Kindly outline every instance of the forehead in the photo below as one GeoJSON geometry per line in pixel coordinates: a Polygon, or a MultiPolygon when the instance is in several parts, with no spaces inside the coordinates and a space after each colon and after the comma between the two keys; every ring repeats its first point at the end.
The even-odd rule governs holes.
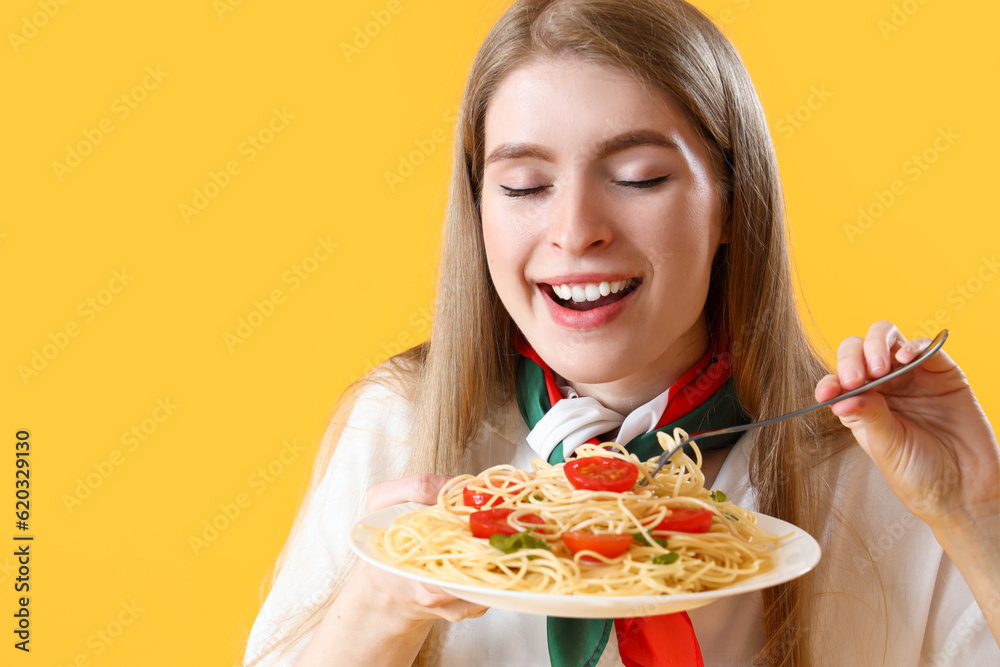
{"type": "Polygon", "coordinates": [[[485,141],[487,154],[499,145],[511,142],[540,143],[563,151],[582,153],[610,136],[639,129],[656,130],[696,152],[700,139],[691,127],[681,106],[669,93],[651,85],[644,85],[633,75],[621,68],[588,62],[573,57],[544,57],[531,60],[515,68],[504,77],[490,101],[485,122],[485,141]]]}

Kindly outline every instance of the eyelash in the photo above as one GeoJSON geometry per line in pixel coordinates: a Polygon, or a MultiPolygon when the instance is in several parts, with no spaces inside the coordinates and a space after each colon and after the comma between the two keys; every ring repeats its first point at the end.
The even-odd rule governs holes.
{"type": "MultiPolygon", "coordinates": [[[[656,186],[667,180],[670,176],[663,176],[655,178],[639,181],[615,181],[616,184],[639,189],[648,189],[656,186]]],[[[551,186],[539,186],[534,188],[524,189],[516,189],[501,185],[505,196],[513,198],[524,198],[539,193],[551,186]]]]}

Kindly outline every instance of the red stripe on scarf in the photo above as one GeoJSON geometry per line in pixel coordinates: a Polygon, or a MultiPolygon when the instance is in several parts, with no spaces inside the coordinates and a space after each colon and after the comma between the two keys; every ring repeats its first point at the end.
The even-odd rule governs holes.
{"type": "Polygon", "coordinates": [[[615,627],[620,656],[625,667],[703,667],[704,663],[691,621],[685,612],[648,617],[615,619],[615,627]]]}
{"type": "MultiPolygon", "coordinates": [[[[550,402],[550,408],[563,398],[555,380],[554,373],[548,365],[525,339],[519,333],[515,338],[515,347],[520,354],[532,360],[542,368],[545,380],[546,389],[550,402]]],[[[596,443],[596,438],[592,440],[596,443]]]]}
{"type": "MultiPolygon", "coordinates": [[[[718,391],[729,380],[731,369],[731,359],[729,354],[719,352],[726,349],[725,343],[710,347],[698,362],[686,372],[671,386],[668,403],[655,428],[660,428],[682,417],[701,405],[718,391]]],[[[563,397],[557,385],[554,373],[549,366],[521,335],[516,335],[515,345],[518,352],[538,364],[543,370],[547,394],[552,407],[563,397]]],[[[587,441],[595,444],[599,442],[596,437],[587,441]]]]}
{"type": "Polygon", "coordinates": [[[697,408],[717,392],[729,380],[731,373],[731,356],[726,352],[719,352],[726,349],[725,345],[717,345],[709,349],[697,364],[672,385],[668,404],[655,428],[660,428],[677,420],[697,408]]]}

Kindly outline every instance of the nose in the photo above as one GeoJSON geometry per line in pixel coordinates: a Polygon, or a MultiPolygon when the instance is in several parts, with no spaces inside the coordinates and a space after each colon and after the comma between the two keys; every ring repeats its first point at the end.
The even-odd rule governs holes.
{"type": "Polygon", "coordinates": [[[613,226],[601,203],[596,187],[577,182],[573,185],[567,185],[557,196],[557,203],[549,211],[550,217],[547,234],[549,244],[557,250],[574,255],[579,255],[609,245],[613,238],[613,226]]]}

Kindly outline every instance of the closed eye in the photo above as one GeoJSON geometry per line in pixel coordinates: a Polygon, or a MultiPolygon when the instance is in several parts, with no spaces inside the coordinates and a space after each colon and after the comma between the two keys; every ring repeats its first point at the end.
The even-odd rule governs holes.
{"type": "Polygon", "coordinates": [[[550,186],[540,186],[532,188],[522,189],[516,189],[501,185],[500,187],[504,190],[504,195],[513,198],[522,198],[542,192],[550,186]]]}
{"type": "MultiPolygon", "coordinates": [[[[513,198],[523,198],[540,193],[552,186],[540,186],[532,188],[520,189],[512,188],[501,185],[505,196],[513,198]]],[[[615,181],[616,184],[637,189],[646,189],[655,187],[667,180],[670,176],[663,176],[651,179],[636,181],[615,181]]]]}
{"type": "Polygon", "coordinates": [[[667,180],[670,176],[663,176],[656,178],[638,181],[616,181],[616,184],[639,189],[651,188],[656,186],[667,180]]]}

